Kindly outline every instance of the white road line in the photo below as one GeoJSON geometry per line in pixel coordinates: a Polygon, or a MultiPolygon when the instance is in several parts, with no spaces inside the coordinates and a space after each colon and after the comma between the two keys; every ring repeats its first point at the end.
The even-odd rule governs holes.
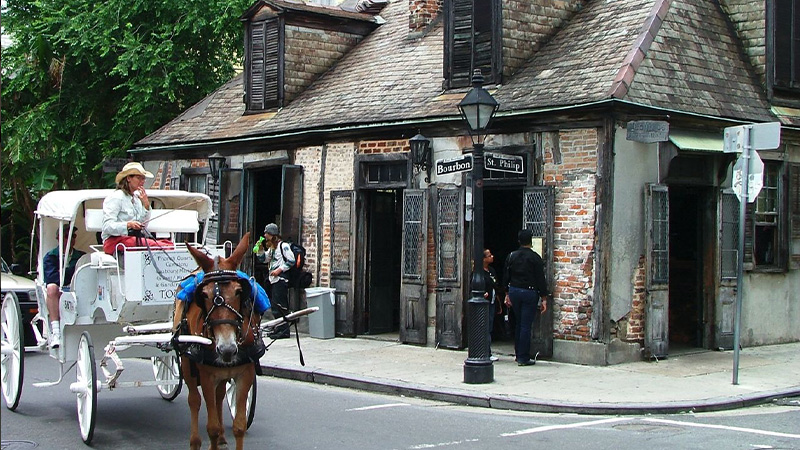
{"type": "Polygon", "coordinates": [[[344,410],[348,412],[351,411],[362,411],[378,409],[395,407],[402,406],[409,406],[409,404],[403,403],[393,403],[389,404],[386,404],[369,406],[344,410]]]}
{"type": "Polygon", "coordinates": [[[742,432],[765,435],[769,436],[782,437],[796,439],[800,439],[800,434],[793,434],[776,432],[747,428],[728,426],[723,425],[703,424],[685,422],[662,419],[647,418],[640,420],[652,422],[677,425],[691,427],[708,428],[742,432]]]}
{"type": "Polygon", "coordinates": [[[553,425],[527,429],[508,433],[502,433],[500,437],[507,437],[523,435],[555,430],[566,429],[590,426],[634,420],[633,418],[611,418],[609,419],[605,419],[587,422],[582,422],[563,425],[553,425]]]}
{"type": "Polygon", "coordinates": [[[414,445],[407,448],[414,450],[418,450],[450,446],[459,445],[470,442],[479,442],[479,439],[466,439],[466,440],[446,442],[434,444],[424,444],[414,445]]]}

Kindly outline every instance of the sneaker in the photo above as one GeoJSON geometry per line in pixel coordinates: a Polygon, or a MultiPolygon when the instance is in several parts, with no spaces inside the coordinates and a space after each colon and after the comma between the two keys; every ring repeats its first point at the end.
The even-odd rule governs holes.
{"type": "Polygon", "coordinates": [[[531,366],[536,364],[536,361],[534,360],[530,360],[526,361],[519,361],[517,362],[518,366],[531,366]]]}
{"type": "Polygon", "coordinates": [[[55,349],[59,348],[61,344],[61,337],[60,330],[52,330],[49,339],[49,344],[50,348],[55,349]]]}
{"type": "Polygon", "coordinates": [[[499,357],[494,355],[491,355],[489,359],[492,361],[498,361],[499,359],[499,357]]]}

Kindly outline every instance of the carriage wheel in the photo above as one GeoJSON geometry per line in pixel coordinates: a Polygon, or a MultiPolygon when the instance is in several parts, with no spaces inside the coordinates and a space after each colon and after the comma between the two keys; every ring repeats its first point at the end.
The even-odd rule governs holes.
{"type": "Polygon", "coordinates": [[[168,356],[152,357],[151,359],[153,366],[154,377],[156,381],[168,381],[171,383],[156,386],[162,398],[168,401],[172,401],[180,394],[182,387],[182,379],[178,356],[170,355],[168,356]]]}
{"type": "Polygon", "coordinates": [[[0,367],[2,383],[2,392],[8,409],[12,411],[16,409],[19,403],[23,386],[24,364],[24,331],[22,327],[22,320],[21,311],[17,297],[14,292],[8,292],[2,302],[2,353],[0,367]]]}
{"type": "MultiPolygon", "coordinates": [[[[250,390],[248,393],[246,411],[247,417],[247,430],[250,427],[254,419],[256,406],[257,390],[257,380],[254,380],[250,390]]],[[[236,398],[235,394],[236,388],[234,380],[229,380],[226,390],[226,397],[232,417],[235,419],[236,405],[236,398]]]]}
{"type": "Polygon", "coordinates": [[[76,367],[77,382],[71,385],[71,390],[77,394],[77,408],[81,436],[85,444],[89,444],[92,439],[96,420],[97,398],[97,379],[95,358],[93,345],[88,331],[84,331],[81,336],[79,343],[77,364],[76,367]]]}

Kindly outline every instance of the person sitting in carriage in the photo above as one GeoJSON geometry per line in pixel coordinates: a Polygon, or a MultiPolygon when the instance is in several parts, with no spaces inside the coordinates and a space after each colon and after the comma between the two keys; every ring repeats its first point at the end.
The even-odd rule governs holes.
{"type": "MultiPolygon", "coordinates": [[[[60,316],[59,303],[62,288],[60,282],[60,252],[59,247],[55,247],[46,254],[43,260],[44,280],[46,288],[46,302],[50,324],[50,332],[48,342],[49,348],[58,348],[61,343],[60,316]]],[[[64,271],[64,287],[69,286],[75,271],[77,262],[85,253],[74,248],[78,230],[67,225],[63,225],[63,242],[66,267],[64,271]],[[69,241],[69,248],[66,247],[69,241]]]]}
{"type": "Polygon", "coordinates": [[[118,187],[103,201],[103,214],[102,231],[103,249],[106,254],[114,255],[118,245],[122,244],[126,247],[161,247],[170,249],[174,248],[174,243],[167,239],[157,239],[148,235],[145,224],[150,217],[150,203],[144,185],[145,179],[154,177],[152,173],[144,169],[140,162],[130,162],[125,165],[115,178],[118,187]]]}

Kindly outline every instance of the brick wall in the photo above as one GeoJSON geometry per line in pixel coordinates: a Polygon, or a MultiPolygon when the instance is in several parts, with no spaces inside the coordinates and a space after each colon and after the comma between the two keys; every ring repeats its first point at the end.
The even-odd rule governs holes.
{"type": "Polygon", "coordinates": [[[321,74],[329,69],[362,39],[360,35],[328,30],[321,30],[304,27],[285,25],[285,67],[284,74],[285,102],[289,102],[303,91],[321,74]]]}
{"type": "Polygon", "coordinates": [[[766,13],[764,1],[756,2],[749,0],[721,0],[722,9],[728,14],[739,37],[742,41],[744,50],[760,79],[765,82],[766,61],[765,57],[766,13]]]}
{"type": "Polygon", "coordinates": [[[596,174],[598,139],[597,129],[559,131],[557,144],[553,141],[544,142],[544,183],[555,185],[555,220],[553,224],[554,242],[554,259],[553,263],[554,283],[553,289],[554,307],[554,337],[559,339],[588,341],[591,335],[590,324],[593,302],[595,217],[596,174]],[[553,157],[560,152],[560,163],[553,157]]]}
{"type": "MultiPolygon", "coordinates": [[[[318,258],[319,245],[317,232],[319,227],[323,225],[319,213],[319,190],[321,179],[321,157],[322,147],[315,146],[296,149],[294,164],[303,166],[303,196],[302,200],[303,208],[301,218],[302,222],[301,226],[302,244],[306,249],[306,270],[314,275],[313,285],[328,286],[330,269],[327,264],[329,260],[321,259],[326,263],[320,266],[318,258]],[[316,279],[318,266],[326,276],[324,284],[320,274],[320,280],[316,279]]],[[[327,242],[324,234],[322,243],[327,242]]]]}
{"type": "Polygon", "coordinates": [[[425,29],[438,15],[441,11],[443,0],[409,0],[409,33],[417,33],[425,31],[425,29]]]}
{"type": "Polygon", "coordinates": [[[547,0],[502,0],[502,8],[503,36],[502,40],[503,52],[503,76],[507,77],[512,75],[538,50],[542,43],[546,42],[562,25],[571,16],[582,6],[584,0],[563,0],[559,1],[547,0]]]}

